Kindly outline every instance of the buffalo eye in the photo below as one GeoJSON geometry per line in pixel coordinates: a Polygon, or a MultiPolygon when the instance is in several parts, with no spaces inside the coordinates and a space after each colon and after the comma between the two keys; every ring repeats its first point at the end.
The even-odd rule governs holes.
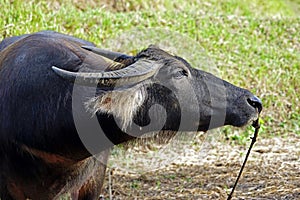
{"type": "Polygon", "coordinates": [[[188,72],[186,70],[182,69],[177,71],[173,74],[173,78],[178,79],[182,79],[180,78],[187,77],[188,76],[188,72]]]}

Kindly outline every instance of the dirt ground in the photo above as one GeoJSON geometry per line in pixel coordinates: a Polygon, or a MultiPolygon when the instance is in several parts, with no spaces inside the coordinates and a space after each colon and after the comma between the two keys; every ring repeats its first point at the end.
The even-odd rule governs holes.
{"type": "MultiPolygon", "coordinates": [[[[196,145],[192,146],[187,154],[176,160],[168,166],[158,170],[142,173],[131,173],[116,169],[109,169],[107,173],[104,194],[105,200],[111,197],[115,200],[120,199],[145,199],[143,200],[166,199],[226,199],[234,183],[244,158],[245,154],[250,142],[245,147],[238,145],[230,145],[229,142],[217,141],[210,150],[206,152],[202,159],[195,157],[197,153],[196,145]]],[[[263,139],[259,138],[256,142],[235,192],[233,199],[254,199],[258,200],[273,199],[300,199],[300,136],[293,134],[288,134],[290,135],[282,138],[275,137],[270,139],[263,139]]]]}

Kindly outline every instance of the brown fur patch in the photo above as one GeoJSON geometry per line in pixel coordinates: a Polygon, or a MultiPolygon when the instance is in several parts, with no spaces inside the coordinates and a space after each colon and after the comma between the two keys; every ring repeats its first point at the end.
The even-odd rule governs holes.
{"type": "Polygon", "coordinates": [[[9,181],[8,185],[8,189],[13,198],[17,200],[26,200],[25,194],[24,194],[22,189],[21,187],[17,185],[18,184],[12,181],[9,181]]]}
{"type": "Polygon", "coordinates": [[[71,159],[67,158],[60,155],[55,154],[42,151],[41,151],[37,149],[31,148],[25,145],[22,145],[21,148],[25,151],[31,154],[36,157],[41,159],[47,163],[49,164],[60,165],[70,165],[75,163],[76,162],[71,159]]]}

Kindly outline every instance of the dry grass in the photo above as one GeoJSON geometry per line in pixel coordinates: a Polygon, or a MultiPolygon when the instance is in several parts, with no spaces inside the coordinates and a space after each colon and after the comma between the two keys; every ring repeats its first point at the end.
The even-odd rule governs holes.
{"type": "MultiPolygon", "coordinates": [[[[120,170],[112,170],[111,183],[114,200],[121,199],[142,199],[146,200],[163,199],[225,199],[234,183],[243,159],[243,154],[246,150],[238,146],[233,146],[221,144],[215,146],[203,160],[195,160],[195,154],[180,160],[176,160],[173,164],[166,168],[157,171],[149,172],[142,174],[134,174],[126,173],[120,170]],[[194,161],[194,164],[187,165],[185,160],[194,161]]],[[[251,155],[241,179],[235,192],[234,199],[300,199],[300,136],[293,135],[292,137],[283,139],[259,139],[251,155]]],[[[108,181],[106,181],[105,192],[105,197],[108,197],[108,181]]]]}

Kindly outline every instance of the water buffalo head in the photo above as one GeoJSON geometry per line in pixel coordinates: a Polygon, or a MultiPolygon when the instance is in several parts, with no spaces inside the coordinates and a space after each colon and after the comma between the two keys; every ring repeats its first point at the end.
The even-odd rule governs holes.
{"type": "Polygon", "coordinates": [[[132,135],[139,135],[151,131],[164,130],[179,131],[204,131],[225,125],[243,126],[257,119],[262,107],[261,101],[249,91],[233,85],[209,73],[191,67],[187,61],[180,57],[172,55],[155,46],[150,46],[146,49],[140,52],[135,56],[129,56],[115,52],[111,52],[93,47],[85,46],[84,48],[94,54],[100,55],[110,63],[108,68],[102,71],[76,72],[67,71],[54,66],[53,70],[58,74],[64,78],[79,84],[90,86],[97,86],[97,94],[86,103],[88,110],[98,115],[113,116],[122,131],[126,131],[132,135]]]}

